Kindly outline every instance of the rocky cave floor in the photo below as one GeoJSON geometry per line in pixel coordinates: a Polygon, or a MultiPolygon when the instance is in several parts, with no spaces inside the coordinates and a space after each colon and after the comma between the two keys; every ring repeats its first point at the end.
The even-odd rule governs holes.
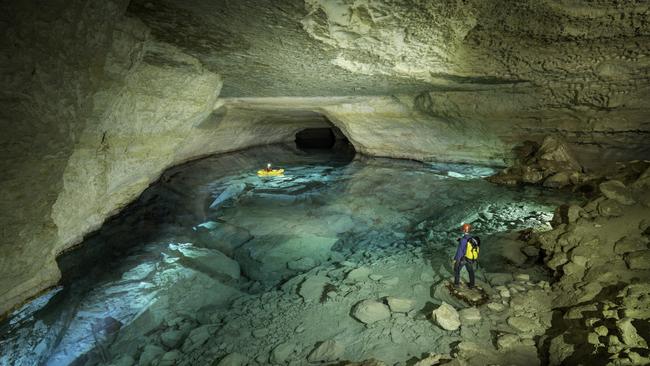
{"type": "Polygon", "coordinates": [[[85,245],[59,259],[62,269],[72,273],[66,283],[16,311],[0,327],[0,362],[4,365],[264,365],[271,364],[410,365],[463,364],[478,365],[591,364],[642,364],[650,362],[647,344],[650,339],[649,231],[650,214],[646,190],[650,175],[647,170],[628,187],[587,198],[569,192],[532,186],[506,187],[481,179],[495,172],[489,168],[466,165],[434,164],[355,156],[349,152],[304,152],[285,146],[268,146],[199,160],[170,170],[131,207],[110,222],[85,245]],[[470,301],[457,298],[447,290],[459,224],[470,221],[483,243],[477,279],[487,298],[463,288],[470,301]],[[269,159],[286,169],[285,177],[262,179],[253,173],[269,159]],[[105,256],[103,261],[88,262],[88,258],[105,256]]]}

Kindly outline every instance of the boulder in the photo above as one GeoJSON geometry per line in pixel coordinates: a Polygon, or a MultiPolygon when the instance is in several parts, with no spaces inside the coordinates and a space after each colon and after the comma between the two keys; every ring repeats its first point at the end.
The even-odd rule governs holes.
{"type": "Polygon", "coordinates": [[[229,256],[233,255],[235,249],[250,240],[252,236],[247,230],[225,223],[218,223],[210,221],[199,225],[195,229],[196,236],[193,241],[197,246],[212,249],[218,250],[229,256]]]}
{"type": "Polygon", "coordinates": [[[639,189],[650,188],[650,167],[648,167],[639,177],[632,185],[635,189],[639,189]]]}
{"type": "Polygon", "coordinates": [[[544,187],[555,188],[562,188],[566,186],[570,185],[569,172],[560,172],[551,176],[544,181],[543,185],[544,187]]]}
{"type": "Polygon", "coordinates": [[[460,317],[458,313],[454,307],[443,301],[440,306],[432,312],[432,318],[437,325],[446,330],[451,331],[456,330],[461,326],[460,317]]]}
{"type": "Polygon", "coordinates": [[[536,330],[539,326],[536,320],[534,319],[522,316],[512,316],[508,318],[507,323],[512,327],[520,332],[525,333],[530,333],[536,330]]]}
{"type": "Polygon", "coordinates": [[[237,353],[230,353],[220,360],[213,363],[213,366],[244,366],[249,364],[249,359],[245,356],[241,354],[237,353]]]}
{"type": "Polygon", "coordinates": [[[178,347],[183,341],[185,334],[185,332],[178,330],[167,330],[160,335],[160,339],[162,344],[170,349],[174,349],[178,347]]]}
{"type": "Polygon", "coordinates": [[[529,281],[530,280],[530,276],[529,275],[524,273],[521,273],[514,276],[515,280],[523,282],[529,281]]]}
{"type": "Polygon", "coordinates": [[[386,300],[389,307],[392,312],[401,313],[407,313],[412,310],[415,304],[415,300],[402,298],[388,297],[387,296],[386,300]]]}
{"type": "Polygon", "coordinates": [[[378,321],[390,318],[390,309],[384,304],[380,302],[373,300],[364,300],[358,303],[357,303],[353,310],[352,315],[358,320],[366,324],[371,324],[378,321]]]}
{"type": "Polygon", "coordinates": [[[441,361],[448,361],[449,357],[445,355],[432,353],[429,353],[428,355],[414,363],[413,366],[433,366],[438,365],[444,363],[441,361]]]}
{"type": "Polygon", "coordinates": [[[625,260],[627,264],[630,269],[641,270],[646,270],[650,269],[650,250],[646,250],[642,251],[630,253],[626,254],[625,260]]]}
{"type": "Polygon", "coordinates": [[[610,180],[600,184],[599,188],[601,192],[604,196],[621,204],[626,205],[631,205],[635,203],[635,201],[632,197],[630,190],[621,182],[617,180],[610,180]]]}
{"type": "Polygon", "coordinates": [[[480,321],[481,319],[481,315],[479,309],[475,307],[470,307],[472,308],[468,308],[460,310],[459,313],[460,320],[463,325],[469,325],[474,324],[480,321]]]}
{"type": "Polygon", "coordinates": [[[645,237],[639,236],[633,236],[629,237],[625,237],[621,239],[615,243],[614,252],[617,254],[623,254],[633,252],[641,251],[649,249],[648,246],[648,241],[645,237]]]}
{"type": "Polygon", "coordinates": [[[344,355],[345,349],[343,345],[338,342],[334,340],[327,340],[318,344],[308,355],[307,360],[312,363],[329,362],[333,362],[338,360],[344,355]]]}
{"type": "Polygon", "coordinates": [[[543,141],[536,155],[541,160],[562,163],[561,166],[565,169],[575,171],[581,171],[582,168],[577,159],[573,155],[565,142],[553,136],[547,136],[543,141]]]}
{"type": "Polygon", "coordinates": [[[557,207],[554,213],[552,220],[552,225],[555,227],[561,224],[567,224],[576,222],[581,216],[584,211],[582,207],[575,205],[562,205],[557,207]]]}
{"type": "Polygon", "coordinates": [[[489,282],[492,286],[496,286],[503,285],[513,280],[513,277],[511,273],[489,273],[485,276],[487,276],[489,282]]]}
{"type": "Polygon", "coordinates": [[[617,201],[610,199],[606,199],[598,203],[598,214],[605,217],[616,217],[622,215],[622,209],[617,201]]]}
{"type": "Polygon", "coordinates": [[[492,302],[487,304],[488,309],[489,309],[496,312],[500,312],[504,310],[506,306],[500,303],[498,303],[492,302]]]}
{"type": "Polygon", "coordinates": [[[574,346],[564,340],[564,334],[561,334],[552,339],[550,343],[549,350],[549,357],[550,365],[563,365],[565,360],[573,354],[574,350],[574,346]]]}
{"type": "Polygon", "coordinates": [[[645,340],[638,334],[636,329],[632,323],[632,318],[624,318],[616,322],[616,326],[620,333],[621,340],[626,346],[632,347],[647,348],[647,344],[645,340]]]}
{"type": "Polygon", "coordinates": [[[520,337],[514,334],[504,334],[498,338],[497,343],[498,348],[501,350],[509,348],[520,343],[520,337]]]}
{"type": "Polygon", "coordinates": [[[544,179],[544,175],[542,171],[534,169],[530,167],[525,167],[522,172],[521,176],[521,180],[525,183],[532,184],[536,184],[543,180],[544,179]]]}

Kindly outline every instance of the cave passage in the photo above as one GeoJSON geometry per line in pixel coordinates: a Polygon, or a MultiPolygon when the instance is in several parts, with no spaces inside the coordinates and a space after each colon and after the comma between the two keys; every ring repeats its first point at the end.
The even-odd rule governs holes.
{"type": "MultiPolygon", "coordinates": [[[[547,224],[557,203],[567,200],[563,193],[531,188],[524,190],[492,185],[479,178],[494,173],[490,168],[469,165],[429,164],[378,158],[353,159],[355,154],[340,149],[318,150],[306,153],[291,145],[274,145],[206,158],[170,169],[131,206],[76,249],[58,259],[66,281],[61,286],[15,312],[8,321],[0,325],[1,364],[21,365],[105,364],[127,357],[142,362],[175,347],[199,364],[207,364],[234,350],[263,359],[274,345],[262,332],[270,332],[278,342],[288,342],[307,353],[315,343],[337,334],[345,340],[352,358],[362,359],[371,354],[354,340],[365,334],[360,322],[343,314],[362,299],[388,295],[414,299],[422,308],[430,299],[430,291],[444,285],[459,223],[472,219],[477,232],[492,246],[484,258],[484,271],[506,272],[526,267],[534,279],[546,279],[546,274],[520,253],[519,247],[509,248],[494,238],[502,232],[547,224]],[[260,178],[254,173],[271,156],[286,171],[284,177],[260,178]],[[428,286],[403,286],[399,283],[417,283],[424,277],[428,286]]],[[[397,361],[444,346],[446,341],[432,344],[439,331],[425,320],[403,337],[417,336],[427,342],[409,342],[409,346],[380,341],[386,359],[397,361]]],[[[306,134],[320,138],[326,134],[306,134]]]]}
{"type": "Polygon", "coordinates": [[[301,149],[331,149],[338,143],[341,145],[349,144],[348,140],[338,128],[334,126],[330,128],[307,128],[296,133],[295,142],[297,147],[301,149]]]}

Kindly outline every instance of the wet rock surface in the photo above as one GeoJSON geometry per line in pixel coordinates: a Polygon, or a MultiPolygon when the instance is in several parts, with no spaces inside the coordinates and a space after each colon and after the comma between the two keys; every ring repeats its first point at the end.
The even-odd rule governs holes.
{"type": "Polygon", "coordinates": [[[534,226],[547,231],[554,207],[565,200],[561,193],[532,189],[514,189],[495,186],[479,179],[484,170],[376,159],[338,160],[330,156],[294,155],[272,148],[208,159],[169,173],[159,190],[143,195],[142,211],[126,215],[124,225],[145,211],[151,217],[164,217],[164,222],[149,222],[154,239],[131,249],[130,260],[111,264],[108,276],[92,278],[91,287],[66,287],[55,302],[44,299],[39,312],[25,308],[3,327],[2,360],[21,366],[40,362],[60,363],[82,358],[87,365],[110,364],[129,356],[134,362],[183,365],[299,364],[340,360],[397,363],[416,357],[423,364],[460,355],[466,359],[498,359],[505,352],[494,347],[494,337],[521,332],[521,340],[500,342],[512,361],[530,354],[531,342],[549,326],[547,276],[530,261],[510,261],[507,251],[520,251],[527,244],[510,238],[508,231],[534,226]],[[475,308],[454,297],[445,287],[451,276],[450,259],[455,250],[458,222],[472,222],[490,248],[483,251],[477,277],[490,302],[475,308]],[[262,180],[250,173],[271,155],[294,161],[283,178],[262,180]],[[458,327],[453,332],[440,328],[430,314],[443,302],[457,310],[458,327]],[[122,324],[99,332],[96,341],[86,329],[109,315],[122,324]],[[246,188],[214,208],[209,207],[224,190],[241,181],[246,188]],[[354,317],[361,304],[370,304],[371,321],[361,322],[354,317]],[[532,325],[521,331],[521,324],[507,319],[526,316],[532,325]],[[78,309],[78,313],[62,313],[55,303],[78,309]],[[43,313],[59,328],[42,326],[43,313]],[[156,216],[155,212],[166,212],[172,206],[177,216],[156,216]],[[232,261],[240,265],[240,277],[236,275],[232,261]],[[471,352],[490,350],[479,357],[471,352]],[[380,186],[384,193],[380,196],[373,193],[380,186]],[[455,201],[456,210],[445,209],[455,201]],[[321,238],[338,238],[334,243],[321,238]]]}
{"type": "MultiPolygon", "coordinates": [[[[261,181],[248,173],[207,175],[217,160],[209,159],[171,173],[165,190],[190,192],[196,186],[201,193],[174,195],[170,202],[153,201],[144,207],[146,213],[174,207],[179,215],[160,224],[162,236],[130,254],[109,278],[97,278],[90,289],[67,287],[19,311],[3,328],[1,361],[25,366],[40,362],[55,364],[82,358],[85,365],[133,364],[182,365],[243,365],[337,363],[353,365],[412,364],[424,365],[547,364],[556,365],[606,361],[613,365],[647,363],[650,296],[648,258],[650,208],[637,198],[645,195],[647,167],[622,167],[602,182],[612,181],[635,201],[624,203],[603,193],[588,200],[571,198],[558,191],[494,186],[465,171],[443,170],[441,165],[426,165],[378,159],[332,160],[317,158],[302,155],[284,178],[261,181]],[[468,288],[464,270],[460,289],[450,288],[458,222],[472,222],[483,243],[477,273],[478,290],[468,288]],[[246,187],[215,208],[209,207],[230,185],[241,182],[246,187]],[[599,209],[604,202],[616,202],[618,215],[599,209]],[[76,304],[78,313],[64,313],[56,304],[76,304]],[[381,199],[368,188],[383,186],[381,199]],[[46,327],[43,320],[55,318],[54,326],[46,327]],[[405,184],[428,189],[401,189],[405,184]],[[89,328],[96,336],[88,343],[89,328]],[[453,201],[455,210],[446,209],[453,201]]],[[[254,153],[251,168],[263,160],[254,153]]]]}

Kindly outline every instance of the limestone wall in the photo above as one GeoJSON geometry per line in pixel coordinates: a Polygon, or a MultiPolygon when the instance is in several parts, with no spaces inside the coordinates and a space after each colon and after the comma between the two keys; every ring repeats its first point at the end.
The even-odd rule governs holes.
{"type": "Polygon", "coordinates": [[[57,282],[56,254],[74,245],[133,200],[168,167],[204,155],[268,143],[290,141],[300,128],[337,125],[361,153],[413,159],[508,164],[512,147],[524,139],[555,135],[566,139],[586,167],[648,156],[650,79],[648,3],[642,2],[484,1],[354,1],[288,0],[282,1],[128,0],[10,1],[0,4],[0,74],[3,85],[0,101],[1,198],[0,203],[0,313],[57,282]]]}

